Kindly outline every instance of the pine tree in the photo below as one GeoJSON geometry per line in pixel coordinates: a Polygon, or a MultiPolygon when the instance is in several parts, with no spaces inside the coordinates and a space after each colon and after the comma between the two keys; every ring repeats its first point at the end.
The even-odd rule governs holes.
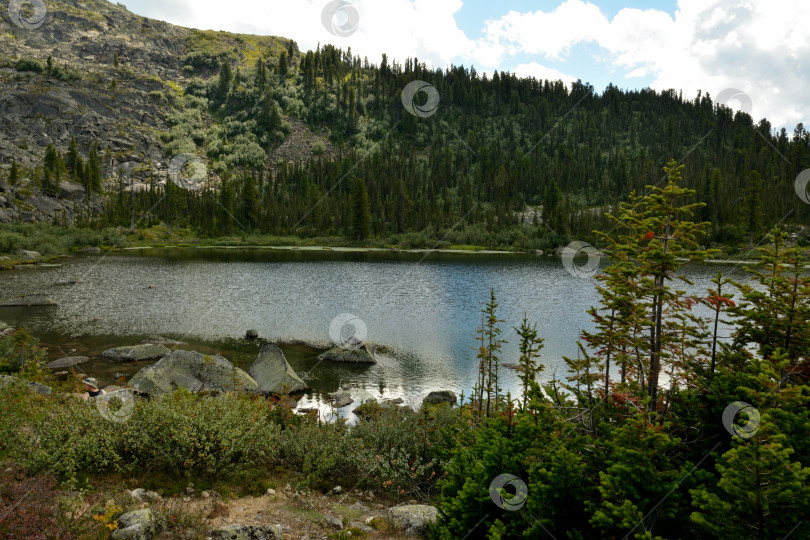
{"type": "Polygon", "coordinates": [[[288,71],[288,55],[286,51],[281,51],[279,58],[279,62],[278,69],[279,73],[282,78],[286,78],[288,71]]]}
{"type": "Polygon", "coordinates": [[[536,381],[536,374],[543,370],[544,366],[538,363],[536,359],[543,347],[544,339],[538,338],[536,324],[529,325],[526,313],[519,328],[515,327],[513,328],[520,338],[520,343],[519,348],[521,355],[520,357],[518,371],[522,386],[523,394],[523,408],[526,409],[530,391],[539,388],[536,381]]]}
{"type": "Polygon", "coordinates": [[[12,160],[11,167],[10,166],[8,181],[11,186],[16,186],[20,178],[20,174],[18,166],[16,160],[12,160]]]}
{"type": "Polygon", "coordinates": [[[220,100],[224,101],[226,98],[232,82],[232,72],[229,58],[225,57],[221,61],[218,86],[218,96],[220,100]]]}
{"type": "Polygon", "coordinates": [[[74,137],[71,137],[65,159],[66,163],[67,171],[71,181],[78,181],[83,167],[79,153],[77,143],[74,137]]]}
{"type": "Polygon", "coordinates": [[[761,268],[748,269],[752,279],[759,283],[759,288],[747,283],[733,283],[741,292],[742,299],[739,305],[730,309],[737,319],[734,340],[737,347],[742,348],[749,343],[756,344],[761,357],[770,358],[778,349],[787,354],[793,368],[798,367],[799,360],[807,355],[810,345],[810,280],[804,268],[807,263],[801,247],[785,247],[786,233],[779,228],[774,228],[769,234],[770,245],[759,248],[761,268]]]}
{"type": "Polygon", "coordinates": [[[755,237],[758,235],[762,227],[763,221],[762,192],[762,182],[760,174],[753,169],[749,174],[749,182],[745,194],[745,198],[743,204],[743,229],[749,237],[749,249],[753,249],[755,237]]]}
{"type": "Polygon", "coordinates": [[[484,409],[485,416],[489,418],[493,412],[499,408],[500,385],[499,380],[500,350],[507,341],[500,338],[501,332],[499,325],[503,320],[498,318],[497,313],[498,305],[493,287],[490,294],[490,299],[481,310],[483,317],[484,340],[482,361],[484,378],[483,383],[483,391],[486,395],[486,405],[484,409]]]}
{"type": "Polygon", "coordinates": [[[810,474],[810,467],[803,467],[801,461],[792,461],[793,449],[784,445],[787,437],[779,432],[764,413],[756,433],[750,440],[735,439],[733,448],[722,455],[715,465],[720,477],[715,490],[703,486],[692,491],[693,504],[697,509],[691,516],[691,521],[711,537],[721,540],[786,538],[792,533],[791,537],[804,538],[810,531],[809,525],[800,523],[810,504],[810,487],[806,484],[810,474]]]}
{"type": "Polygon", "coordinates": [[[369,198],[364,181],[359,178],[355,183],[352,199],[352,232],[356,241],[364,240],[370,236],[370,228],[371,218],[369,198]]]}
{"type": "Polygon", "coordinates": [[[90,151],[87,165],[88,167],[88,181],[93,191],[97,193],[101,193],[102,176],[100,159],[95,145],[93,145],[90,151]]]}

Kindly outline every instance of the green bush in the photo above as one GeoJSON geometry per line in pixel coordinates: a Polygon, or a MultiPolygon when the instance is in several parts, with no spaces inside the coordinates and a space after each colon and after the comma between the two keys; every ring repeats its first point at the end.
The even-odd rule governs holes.
{"type": "Polygon", "coordinates": [[[17,71],[26,72],[34,72],[41,73],[45,70],[43,64],[33,59],[20,59],[16,64],[17,71]]]}
{"type": "Polygon", "coordinates": [[[263,467],[268,468],[277,455],[279,427],[268,417],[269,403],[264,400],[232,395],[213,397],[178,393],[171,396],[149,400],[136,399],[129,420],[119,423],[102,416],[94,401],[85,402],[68,395],[59,395],[48,400],[32,402],[33,413],[42,418],[33,425],[23,426],[16,430],[13,454],[29,473],[51,471],[61,480],[74,485],[84,475],[117,471],[126,472],[164,471],[179,475],[211,477],[246,468],[263,467]]]}

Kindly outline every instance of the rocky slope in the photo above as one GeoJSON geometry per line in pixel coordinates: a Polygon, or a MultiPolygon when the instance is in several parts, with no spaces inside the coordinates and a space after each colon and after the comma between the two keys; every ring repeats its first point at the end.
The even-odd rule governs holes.
{"type": "MultiPolygon", "coordinates": [[[[117,165],[126,162],[149,163],[159,176],[168,170],[168,162],[159,134],[167,129],[166,119],[182,96],[182,90],[188,78],[188,71],[183,71],[184,57],[192,52],[228,52],[246,64],[260,54],[286,46],[287,40],[271,37],[243,36],[217,32],[201,32],[138,16],[128,11],[124,5],[98,0],[59,0],[47,2],[45,18],[32,24],[22,24],[9,18],[5,5],[0,13],[0,223],[12,221],[41,221],[70,223],[79,212],[99,213],[105,203],[100,197],[88,202],[82,189],[76,185],[63,185],[59,197],[44,197],[26,177],[12,189],[5,180],[13,160],[26,170],[42,164],[45,149],[50,143],[64,153],[71,138],[75,138],[84,157],[92,144],[98,142],[103,161],[103,175],[107,180],[113,178],[117,165]],[[53,68],[39,72],[24,63],[34,60],[44,69],[50,56],[53,68]]],[[[281,147],[270,153],[270,159],[296,161],[310,156],[313,142],[324,141],[328,152],[332,148],[322,137],[311,132],[299,121],[290,121],[292,131],[281,147]]],[[[23,12],[23,19],[35,20],[37,13],[23,12]]]]}

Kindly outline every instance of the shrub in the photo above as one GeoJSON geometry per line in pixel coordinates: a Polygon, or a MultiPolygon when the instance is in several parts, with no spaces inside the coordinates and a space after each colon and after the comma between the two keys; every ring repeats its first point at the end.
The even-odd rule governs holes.
{"type": "Polygon", "coordinates": [[[167,471],[183,475],[215,476],[243,468],[268,467],[277,454],[279,428],[268,416],[270,404],[264,400],[232,395],[213,397],[178,393],[171,396],[149,400],[136,399],[131,417],[123,423],[117,423],[102,416],[93,401],[85,402],[70,396],[55,396],[38,407],[42,419],[30,426],[17,429],[13,454],[31,474],[49,470],[62,481],[75,485],[83,475],[115,471],[129,472],[150,470],[167,471]]]}
{"type": "Polygon", "coordinates": [[[30,59],[20,59],[16,64],[17,71],[26,72],[32,72],[41,73],[44,71],[44,67],[41,63],[36,60],[30,59]]]}

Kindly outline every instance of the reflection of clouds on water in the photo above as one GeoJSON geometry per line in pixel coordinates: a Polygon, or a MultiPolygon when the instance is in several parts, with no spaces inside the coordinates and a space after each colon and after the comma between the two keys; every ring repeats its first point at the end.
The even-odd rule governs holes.
{"type": "MultiPolygon", "coordinates": [[[[497,296],[504,340],[501,362],[518,362],[518,339],[512,327],[518,325],[525,312],[546,341],[540,360],[547,366],[540,378],[548,381],[556,366],[559,379],[566,375],[560,357],[575,355],[579,329],[593,329],[585,310],[598,300],[592,282],[572,279],[555,258],[515,255],[484,256],[432,254],[417,264],[423,255],[332,253],[328,255],[299,252],[229,251],[203,253],[176,251],[166,258],[113,254],[98,264],[99,257],[66,258],[62,267],[33,269],[0,275],[1,294],[46,293],[60,304],[44,310],[0,310],[0,320],[9,323],[22,321],[34,331],[124,336],[158,334],[183,335],[202,340],[239,339],[252,327],[265,339],[293,338],[314,341],[327,340],[329,324],[336,313],[354,313],[368,324],[368,341],[388,346],[391,354],[379,355],[379,364],[362,369],[322,364],[314,371],[384,395],[401,386],[407,399],[424,391],[444,389],[468,395],[477,373],[475,330],[480,324],[480,309],[494,287],[497,296]],[[83,282],[69,286],[57,285],[86,274],[83,282]]],[[[742,280],[745,274],[740,267],[692,266],[687,272],[696,285],[677,286],[704,295],[712,275],[721,269],[742,280]]],[[[516,394],[517,376],[512,370],[502,370],[503,388],[516,394]]],[[[696,313],[709,316],[708,308],[697,306],[696,313]]],[[[724,324],[720,332],[727,337],[730,328],[724,324]]]]}

